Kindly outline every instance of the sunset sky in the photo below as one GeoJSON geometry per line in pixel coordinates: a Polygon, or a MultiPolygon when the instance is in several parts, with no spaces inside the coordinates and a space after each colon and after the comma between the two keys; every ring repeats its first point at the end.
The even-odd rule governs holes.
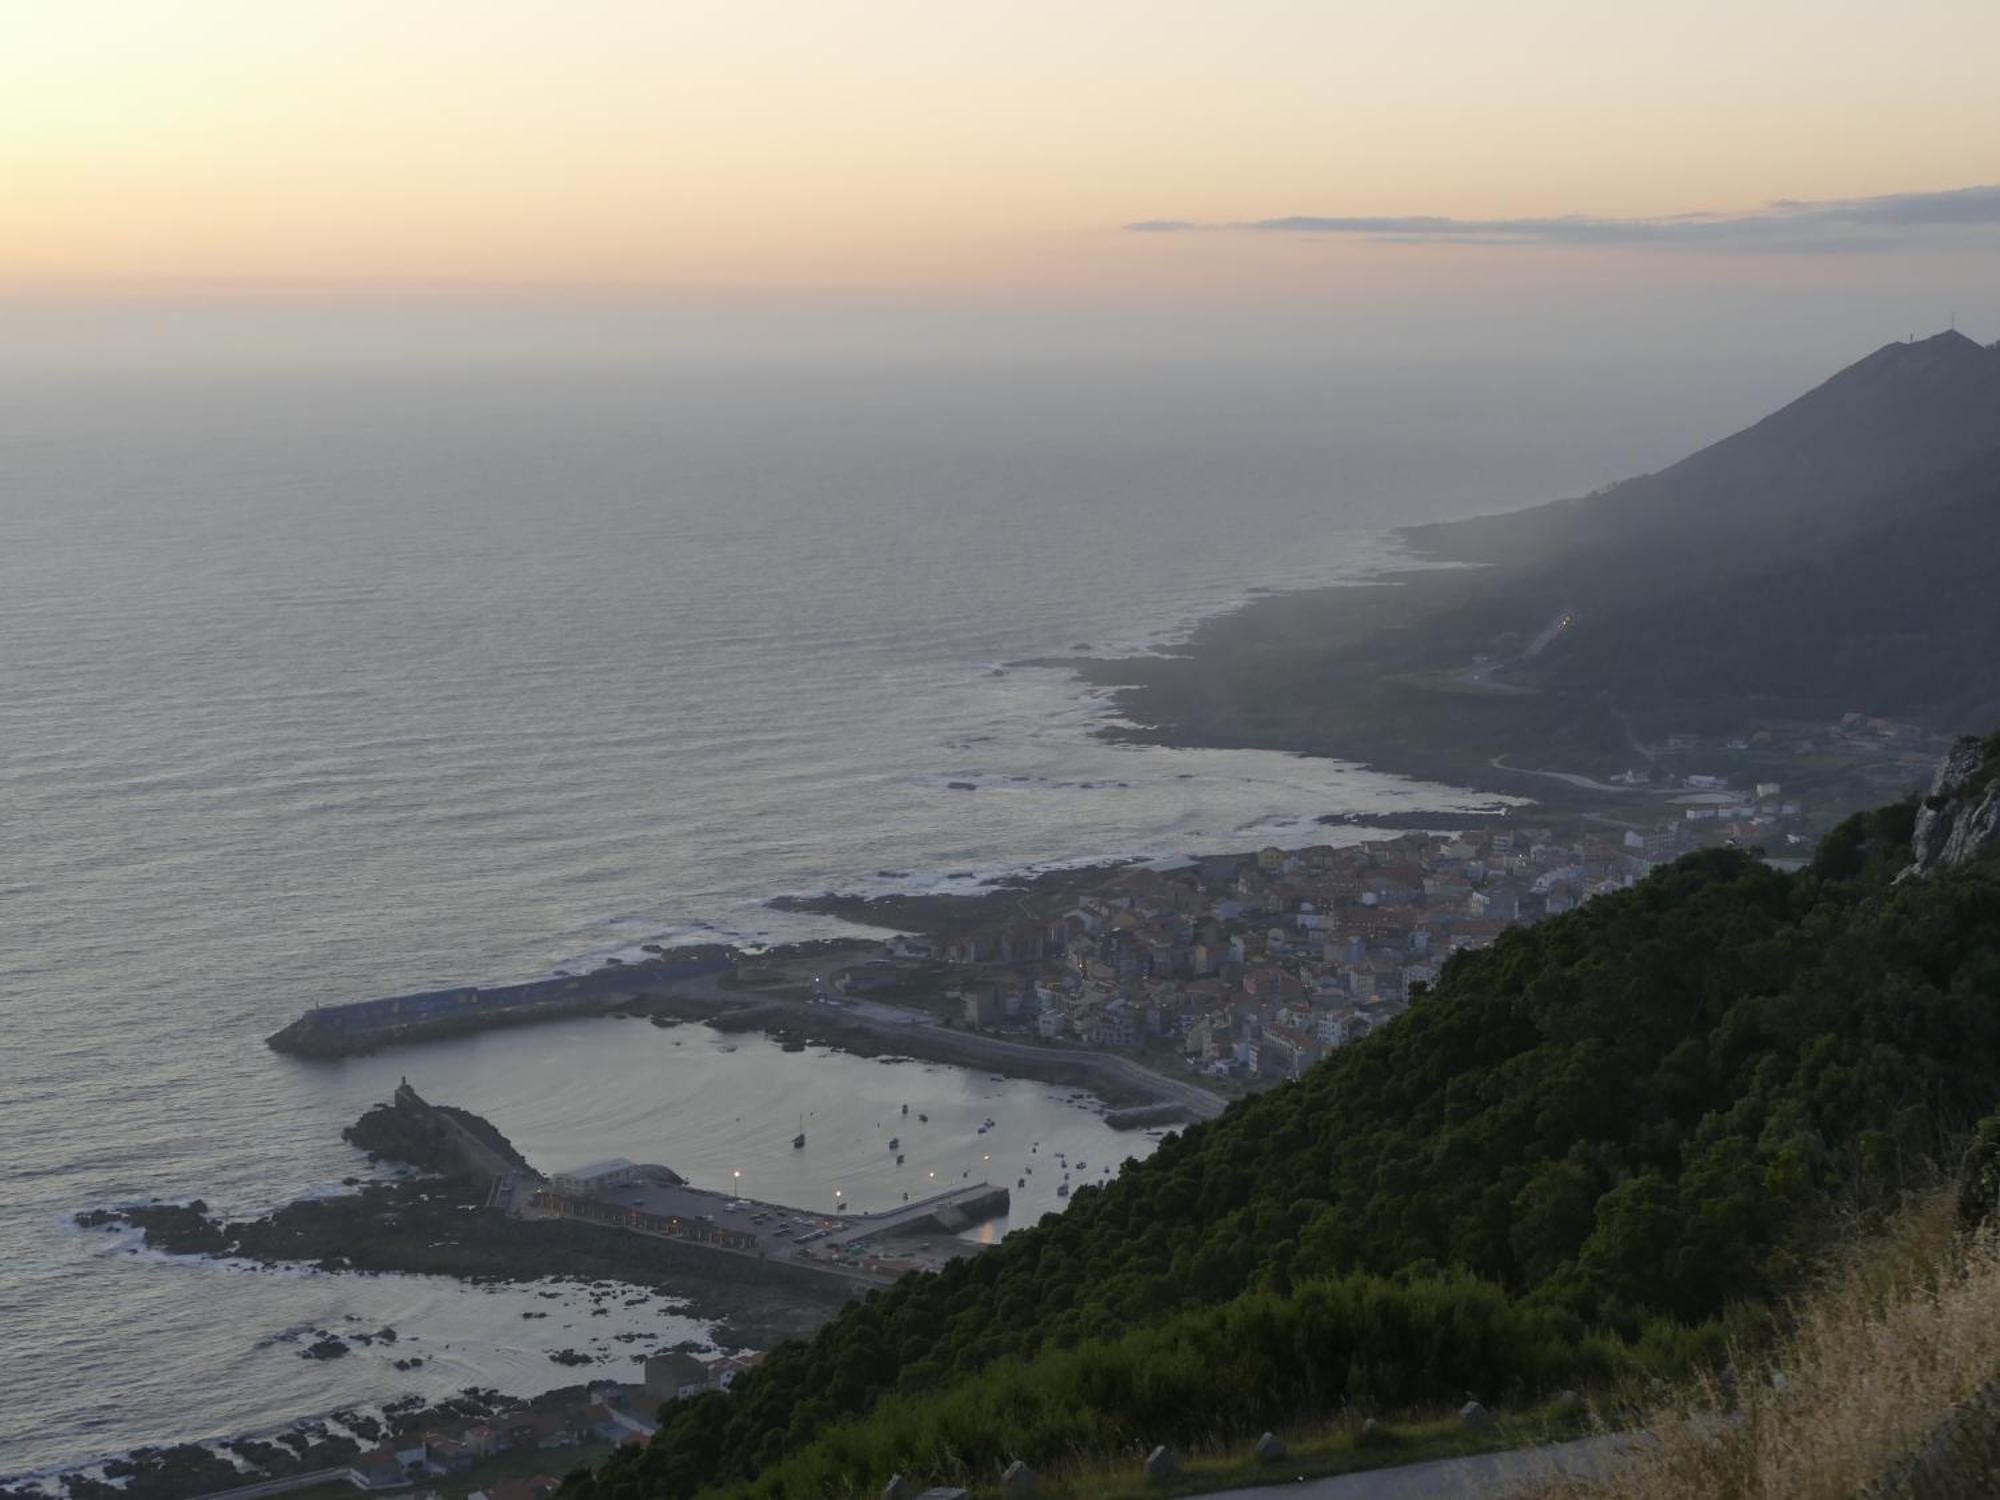
{"type": "Polygon", "coordinates": [[[1839,283],[1914,264],[1999,293],[2000,192],[1961,192],[2000,182],[2000,7],[1987,0],[1700,0],[1630,5],[1591,0],[1238,0],[1020,0],[727,0],[5,0],[0,57],[0,286],[22,289],[294,284],[1022,292],[1069,297],[1367,295],[1441,275],[1536,281],[1627,276],[1839,283]],[[1653,222],[1690,212],[1722,216],[1687,228],[1653,222]]]}

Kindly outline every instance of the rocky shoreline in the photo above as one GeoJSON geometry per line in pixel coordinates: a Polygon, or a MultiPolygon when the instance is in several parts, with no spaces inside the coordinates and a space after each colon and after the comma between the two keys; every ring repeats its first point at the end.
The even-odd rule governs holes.
{"type": "Polygon", "coordinates": [[[488,1186],[468,1177],[422,1176],[394,1182],[368,1182],[338,1196],[298,1200],[260,1218],[234,1221],[209,1213],[207,1204],[155,1202],[87,1211],[75,1217],[83,1229],[140,1230],[147,1247],[171,1254],[246,1261],[268,1268],[303,1265],[331,1273],[435,1275],[473,1283],[534,1283],[550,1278],[618,1284],[668,1294],[684,1303],[688,1315],[714,1323],[717,1341],[731,1346],[761,1348],[814,1331],[838,1311],[849,1295],[836,1282],[782,1264],[732,1258],[724,1265],[708,1250],[572,1220],[515,1220],[487,1205],[488,1186]]]}
{"type": "MultiPolygon", "coordinates": [[[[171,1500],[346,1465],[360,1456],[368,1445],[415,1435],[441,1424],[477,1420],[516,1404],[489,1388],[471,1387],[435,1403],[413,1395],[390,1401],[375,1411],[344,1407],[319,1418],[304,1418],[275,1434],[141,1447],[91,1467],[62,1473],[51,1484],[21,1479],[0,1480],[0,1500],[45,1500],[57,1494],[78,1500],[171,1500]]],[[[577,1387],[536,1398],[537,1403],[576,1398],[577,1387]]]]}
{"type": "MultiPolygon", "coordinates": [[[[336,1274],[442,1276],[477,1285],[530,1285],[555,1279],[588,1284],[594,1311],[642,1294],[671,1297],[678,1312],[710,1323],[713,1342],[724,1348],[763,1348],[816,1331],[849,1299],[851,1288],[790,1266],[732,1257],[725,1264],[702,1248],[573,1221],[513,1219],[490,1205],[493,1169],[534,1171],[499,1131],[476,1114],[419,1100],[405,1085],[394,1104],[375,1106],[342,1134],[375,1162],[413,1165],[421,1174],[390,1181],[349,1180],[344,1194],[296,1200],[262,1217],[234,1221],[211,1211],[206,1201],[156,1201],[80,1211],[73,1220],[83,1230],[139,1233],[148,1248],[168,1254],[247,1262],[270,1269],[304,1266],[336,1274]]],[[[113,1500],[173,1500],[344,1464],[381,1440],[480,1417],[506,1407],[575,1401],[579,1386],[523,1401],[475,1387],[439,1403],[408,1395],[385,1404],[377,1417],[352,1409],[302,1421],[278,1436],[152,1446],[58,1476],[53,1484],[0,1479],[0,1500],[113,1500]]],[[[426,1357],[392,1327],[303,1329],[297,1336],[299,1358],[340,1359],[359,1346],[397,1345],[396,1369],[419,1369],[426,1357]]],[[[600,1364],[600,1355],[564,1348],[548,1355],[558,1365],[600,1364]]]]}

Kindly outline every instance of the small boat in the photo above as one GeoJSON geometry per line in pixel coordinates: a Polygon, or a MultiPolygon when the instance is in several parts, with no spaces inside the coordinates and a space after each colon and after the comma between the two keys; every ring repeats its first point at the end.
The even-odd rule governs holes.
{"type": "Polygon", "coordinates": [[[1063,1198],[1068,1198],[1070,1191],[1069,1183],[1065,1182],[1058,1187],[1057,1196],[1063,1198]]]}
{"type": "Polygon", "coordinates": [[[899,1153],[896,1158],[896,1164],[899,1166],[903,1165],[905,1159],[904,1155],[899,1153]]]}
{"type": "Polygon", "coordinates": [[[925,1113],[919,1113],[918,1118],[921,1123],[928,1123],[928,1115],[925,1113]]]}
{"type": "Polygon", "coordinates": [[[900,1144],[900,1137],[892,1137],[888,1143],[888,1148],[892,1151],[898,1150],[900,1144]]]}
{"type": "Polygon", "coordinates": [[[1017,1178],[1017,1188],[1025,1188],[1025,1177],[1017,1178]]]}
{"type": "Polygon", "coordinates": [[[907,1103],[901,1105],[901,1111],[902,1115],[907,1116],[909,1113],[909,1107],[907,1103]]]}
{"type": "Polygon", "coordinates": [[[1075,1164],[1075,1169],[1081,1171],[1087,1169],[1087,1163],[1080,1159],[1075,1164]]]}
{"type": "Polygon", "coordinates": [[[803,1117],[801,1114],[799,1124],[799,1131],[792,1140],[793,1149],[803,1149],[806,1143],[806,1138],[803,1128],[803,1117]]]}

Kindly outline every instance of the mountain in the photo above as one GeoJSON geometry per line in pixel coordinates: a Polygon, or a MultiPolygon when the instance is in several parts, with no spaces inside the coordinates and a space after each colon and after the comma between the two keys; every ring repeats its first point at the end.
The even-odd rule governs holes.
{"type": "Polygon", "coordinates": [[[1870,508],[1872,523],[1829,539],[1814,539],[1776,550],[1723,580],[1686,588],[1658,600],[1605,611],[1557,637],[1540,659],[1516,673],[1517,679],[1557,690],[1605,690],[1621,701],[1659,706],[1725,699],[1801,715],[1858,707],[1953,727],[2000,717],[2000,450],[1950,473],[1881,497],[1870,508]]]}
{"type": "Polygon", "coordinates": [[[1405,534],[1419,550],[1440,557],[1519,569],[1604,560],[1662,543],[1677,557],[1698,545],[1777,540],[1797,533],[1818,534],[1866,519],[1872,499],[1944,474],[2000,446],[2000,348],[1986,347],[1955,331],[1920,340],[1886,345],[1755,424],[1657,473],[1625,481],[1597,494],[1491,517],[1413,529],[1405,534]]]}
{"type": "MultiPolygon", "coordinates": [[[[1637,885],[1453,959],[1403,1017],[1285,1085],[1176,1136],[1058,1215],[940,1273],[913,1276],[851,1308],[809,1342],[782,1346],[732,1390],[668,1405],[657,1439],[567,1483],[570,1500],[716,1494],[792,1497],[872,1493],[895,1471],[937,1482],[988,1482],[1014,1457],[1034,1465],[1251,1433],[1340,1407],[1512,1399],[1644,1373],[1679,1374],[1767,1332],[1838,1223],[1887,1211],[1907,1187],[1930,1181],[2000,1096],[2000,850],[1974,839],[1905,880],[1918,808],[1908,803],[1852,817],[1825,840],[1810,868],[1786,875],[1735,849],[1691,855],[1637,885]]],[[[1932,830],[1991,799],[1987,763],[1966,758],[1926,808],[1932,830]]]]}
{"type": "Polygon", "coordinates": [[[1664,470],[1585,497],[1514,513],[1406,532],[1420,553],[1478,566],[1405,572],[1375,590],[1343,589],[1263,600],[1199,630],[1186,651],[1087,667],[1091,680],[1116,689],[1127,737],[1333,755],[1472,785],[1520,791],[1493,763],[1604,773],[1631,765],[1635,741],[1690,728],[1743,731],[1771,721],[1822,722],[1852,710],[1903,716],[1945,733],[2000,717],[2000,589],[1988,584],[2000,544],[2000,350],[1950,333],[1881,348],[1766,418],[1664,470]]]}

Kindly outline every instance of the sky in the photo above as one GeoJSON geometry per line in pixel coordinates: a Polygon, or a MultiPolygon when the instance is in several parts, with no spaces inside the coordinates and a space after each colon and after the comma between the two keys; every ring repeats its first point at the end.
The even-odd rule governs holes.
{"type": "Polygon", "coordinates": [[[1417,306],[1437,297],[1460,309],[1651,295],[1857,299],[1885,319],[2000,314],[2000,7],[1989,0],[1620,0],[671,0],[0,0],[0,293],[149,295],[260,289],[643,290],[754,300],[834,294],[1082,304],[1417,306]]]}

